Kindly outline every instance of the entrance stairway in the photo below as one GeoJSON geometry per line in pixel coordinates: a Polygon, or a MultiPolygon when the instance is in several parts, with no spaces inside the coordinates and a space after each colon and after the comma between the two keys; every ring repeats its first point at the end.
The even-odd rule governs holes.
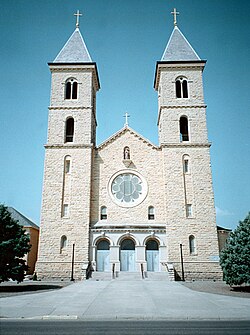
{"type": "Polygon", "coordinates": [[[118,272],[115,273],[115,278],[113,278],[113,276],[111,272],[103,272],[95,271],[92,273],[92,277],[88,280],[101,281],[113,280],[124,281],[135,281],[139,280],[152,281],[170,281],[168,272],[167,271],[161,272],[144,272],[144,278],[142,278],[142,276],[141,272],[128,272],[124,271],[118,272]]]}

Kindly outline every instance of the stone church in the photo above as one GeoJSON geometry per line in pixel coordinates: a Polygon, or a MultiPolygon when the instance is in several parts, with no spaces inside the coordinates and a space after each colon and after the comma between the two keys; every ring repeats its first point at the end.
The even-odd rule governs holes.
{"type": "Polygon", "coordinates": [[[156,64],[154,87],[158,94],[158,122],[159,144],[152,143],[126,123],[124,127],[100,144],[96,144],[96,95],[100,88],[99,76],[96,63],[92,60],[79,29],[78,18],[76,28],[53,62],[48,64],[51,72],[51,99],[49,109],[47,144],[45,146],[45,159],[41,224],[38,259],[36,269],[39,278],[70,278],[73,264],[75,279],[85,279],[88,266],[96,273],[113,273],[116,277],[131,272],[147,276],[159,272],[178,278],[185,274],[186,279],[203,278],[221,278],[221,273],[218,260],[219,255],[210,160],[210,144],[208,140],[206,120],[206,107],[203,95],[203,72],[206,62],[200,58],[178,27],[175,20],[174,28],[161,59],[156,64]]]}

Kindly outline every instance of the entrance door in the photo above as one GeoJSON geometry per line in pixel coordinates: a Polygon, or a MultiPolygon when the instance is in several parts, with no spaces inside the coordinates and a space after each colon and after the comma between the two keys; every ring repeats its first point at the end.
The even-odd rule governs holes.
{"type": "Polygon", "coordinates": [[[105,272],[106,271],[110,271],[110,245],[108,241],[106,240],[101,240],[97,245],[97,268],[96,266],[97,271],[105,272]]]}
{"type": "Polygon", "coordinates": [[[121,271],[127,271],[131,272],[135,271],[135,246],[134,242],[130,239],[124,239],[121,244],[120,257],[121,271]]]}
{"type": "Polygon", "coordinates": [[[155,272],[159,271],[159,248],[158,243],[154,240],[149,240],[146,244],[146,253],[147,267],[147,271],[150,271],[155,272]]]}

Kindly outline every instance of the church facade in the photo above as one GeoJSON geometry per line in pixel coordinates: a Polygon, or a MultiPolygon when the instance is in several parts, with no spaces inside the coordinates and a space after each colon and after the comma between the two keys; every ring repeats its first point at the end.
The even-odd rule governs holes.
{"type": "Polygon", "coordinates": [[[210,145],[208,141],[206,119],[206,106],[204,102],[202,73],[206,62],[199,57],[182,33],[176,24],[160,61],[156,63],[154,87],[158,94],[158,120],[159,144],[155,145],[131,128],[126,121],[125,126],[98,146],[96,143],[96,94],[100,87],[96,63],[92,61],[77,24],[76,29],[53,62],[49,64],[52,77],[48,127],[48,139],[45,148],[45,159],[41,223],[38,258],[36,269],[39,278],[70,278],[72,269],[72,256],[74,260],[74,278],[83,279],[90,264],[95,271],[102,272],[145,272],[174,272],[176,278],[181,277],[184,269],[186,278],[221,278],[221,273],[218,260],[218,243],[210,161],[210,145]]]}

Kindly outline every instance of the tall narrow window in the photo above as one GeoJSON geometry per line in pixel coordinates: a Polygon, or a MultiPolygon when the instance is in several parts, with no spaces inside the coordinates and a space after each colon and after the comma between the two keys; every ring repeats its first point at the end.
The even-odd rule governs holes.
{"type": "Polygon", "coordinates": [[[68,82],[66,84],[65,91],[66,89],[65,94],[65,99],[71,99],[71,84],[72,83],[68,82]]]}
{"type": "Polygon", "coordinates": [[[66,125],[65,142],[73,142],[74,130],[74,119],[71,117],[67,119],[66,124],[66,125]]]}
{"type": "Polygon", "coordinates": [[[65,247],[66,249],[67,243],[67,238],[64,234],[61,238],[60,243],[60,253],[62,253],[62,251],[65,247]]]}
{"type": "Polygon", "coordinates": [[[101,207],[100,219],[103,220],[107,220],[107,208],[104,206],[101,207]]]}
{"type": "Polygon", "coordinates": [[[188,120],[186,116],[182,116],[180,119],[179,123],[180,133],[180,139],[181,143],[183,141],[189,141],[188,123],[188,120]]]}
{"type": "Polygon", "coordinates": [[[64,204],[63,207],[63,211],[62,216],[65,217],[69,217],[69,205],[68,204],[64,204]]]}
{"type": "Polygon", "coordinates": [[[188,98],[188,84],[186,79],[182,77],[180,77],[175,81],[176,93],[176,98],[188,98]]]}
{"type": "Polygon", "coordinates": [[[73,82],[72,89],[72,99],[77,99],[77,90],[78,86],[77,82],[73,82]]]}
{"type": "Polygon", "coordinates": [[[78,88],[78,84],[76,80],[72,78],[70,79],[68,79],[65,84],[65,99],[69,100],[72,99],[77,99],[78,88]]]}
{"type": "Polygon", "coordinates": [[[184,155],[183,158],[183,170],[185,174],[190,172],[189,161],[189,157],[188,155],[184,155]]]}
{"type": "Polygon", "coordinates": [[[149,206],[148,209],[148,220],[154,220],[155,218],[155,210],[153,206],[149,206]]]}
{"type": "Polygon", "coordinates": [[[65,159],[64,170],[66,174],[69,174],[71,171],[71,158],[70,156],[66,156],[65,159]]]}
{"type": "Polygon", "coordinates": [[[192,211],[192,205],[191,204],[187,204],[186,207],[186,215],[188,218],[193,216],[191,215],[193,214],[192,211]]]}
{"type": "Polygon", "coordinates": [[[190,254],[196,254],[196,246],[195,237],[192,235],[190,235],[189,238],[189,246],[190,254]]]}

